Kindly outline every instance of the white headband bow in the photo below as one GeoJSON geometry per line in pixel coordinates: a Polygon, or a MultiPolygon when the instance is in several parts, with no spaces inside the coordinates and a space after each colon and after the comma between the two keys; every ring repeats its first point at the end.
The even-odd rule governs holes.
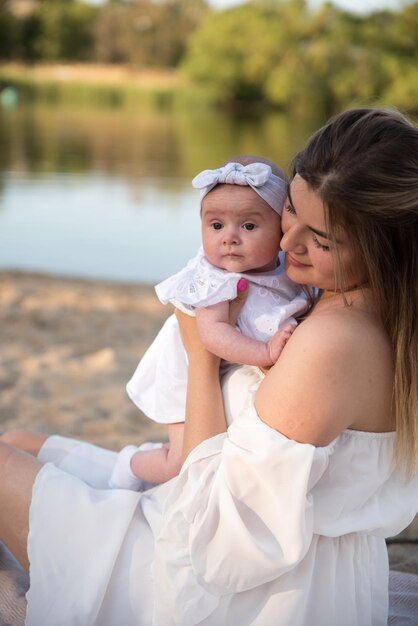
{"type": "Polygon", "coordinates": [[[245,166],[239,163],[231,162],[224,166],[213,170],[205,170],[199,173],[192,181],[193,187],[200,189],[200,194],[201,200],[218,184],[222,183],[249,186],[263,199],[280,215],[287,195],[288,187],[286,182],[276,175],[272,173],[272,169],[269,165],[262,163],[253,163],[245,166]]]}

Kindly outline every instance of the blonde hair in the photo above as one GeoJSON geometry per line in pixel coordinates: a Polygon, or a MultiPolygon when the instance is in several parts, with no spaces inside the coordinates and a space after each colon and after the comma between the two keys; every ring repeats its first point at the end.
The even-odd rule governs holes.
{"type": "MultiPolygon", "coordinates": [[[[324,204],[329,231],[334,234],[336,227],[342,227],[353,242],[359,259],[365,266],[373,299],[392,345],[395,370],[393,390],[393,400],[397,438],[395,454],[397,462],[404,465],[410,475],[418,469],[418,129],[400,112],[390,109],[359,108],[347,111],[337,116],[313,135],[305,147],[294,159],[293,168],[320,197],[324,204]]],[[[344,289],[344,278],[340,265],[337,275],[340,287],[344,289]]]]}

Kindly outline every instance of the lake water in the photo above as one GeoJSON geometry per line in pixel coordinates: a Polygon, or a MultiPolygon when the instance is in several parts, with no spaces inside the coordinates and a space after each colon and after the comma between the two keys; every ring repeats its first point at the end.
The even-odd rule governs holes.
{"type": "Polygon", "coordinates": [[[281,115],[270,115],[257,119],[241,119],[217,112],[199,111],[151,111],[132,113],[104,110],[76,109],[40,104],[0,111],[0,267],[74,276],[138,282],[155,283],[181,268],[198,249],[200,242],[199,193],[191,187],[190,180],[202,169],[215,167],[224,160],[240,153],[264,154],[286,167],[292,156],[311,132],[311,125],[292,124],[281,115]]]}

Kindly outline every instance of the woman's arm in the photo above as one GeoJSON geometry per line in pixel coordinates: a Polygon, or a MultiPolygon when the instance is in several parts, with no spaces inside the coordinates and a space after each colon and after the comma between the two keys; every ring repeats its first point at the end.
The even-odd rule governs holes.
{"type": "Polygon", "coordinates": [[[229,323],[229,302],[225,301],[217,304],[203,308],[196,308],[196,317],[199,334],[204,346],[211,352],[224,359],[234,363],[266,367],[275,363],[280,355],[293,330],[291,325],[275,333],[271,340],[264,342],[244,335],[229,323]]]}
{"type": "Polygon", "coordinates": [[[368,317],[348,307],[326,315],[312,315],[296,329],[277,363],[273,366],[260,386],[255,399],[257,413],[263,421],[289,438],[299,442],[322,446],[327,445],[346,428],[369,431],[391,430],[391,397],[393,381],[393,367],[391,351],[387,337],[377,324],[368,317]]]}
{"type": "Polygon", "coordinates": [[[226,431],[226,423],[219,377],[219,371],[220,359],[206,349],[200,339],[195,318],[185,314],[176,309],[175,313],[178,321],[183,341],[189,360],[185,427],[183,453],[184,459],[200,442],[226,431]]]}
{"type": "MultiPolygon", "coordinates": [[[[181,333],[183,344],[188,356],[188,379],[186,405],[186,414],[183,459],[186,459],[190,452],[203,441],[227,430],[222,394],[219,377],[220,358],[209,351],[203,344],[198,332],[196,318],[185,314],[176,308],[175,312],[181,333]]],[[[229,323],[234,326],[242,306],[248,294],[248,283],[245,279],[241,279],[241,284],[236,298],[229,303],[229,323]]]]}

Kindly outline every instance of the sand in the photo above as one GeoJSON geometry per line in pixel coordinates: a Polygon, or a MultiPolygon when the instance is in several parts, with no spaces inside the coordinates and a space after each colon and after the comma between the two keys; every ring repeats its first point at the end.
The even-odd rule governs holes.
{"type": "Polygon", "coordinates": [[[124,387],[143,353],[171,311],[159,303],[152,287],[68,279],[16,272],[0,272],[0,339],[2,347],[0,361],[0,431],[24,427],[47,433],[57,433],[76,437],[113,449],[118,449],[127,443],[141,442],[145,440],[160,440],[166,429],[146,419],[127,397],[124,387]]]}
{"type": "MultiPolygon", "coordinates": [[[[140,358],[172,310],[160,304],[150,286],[72,279],[3,270],[0,274],[0,339],[2,348],[0,359],[0,432],[14,428],[27,428],[46,433],[56,433],[74,437],[116,450],[127,444],[163,440],[166,436],[165,427],[157,425],[142,415],[127,397],[125,387],[140,358]]],[[[389,545],[391,566],[400,570],[418,573],[418,518],[412,525],[389,545]]]]}

